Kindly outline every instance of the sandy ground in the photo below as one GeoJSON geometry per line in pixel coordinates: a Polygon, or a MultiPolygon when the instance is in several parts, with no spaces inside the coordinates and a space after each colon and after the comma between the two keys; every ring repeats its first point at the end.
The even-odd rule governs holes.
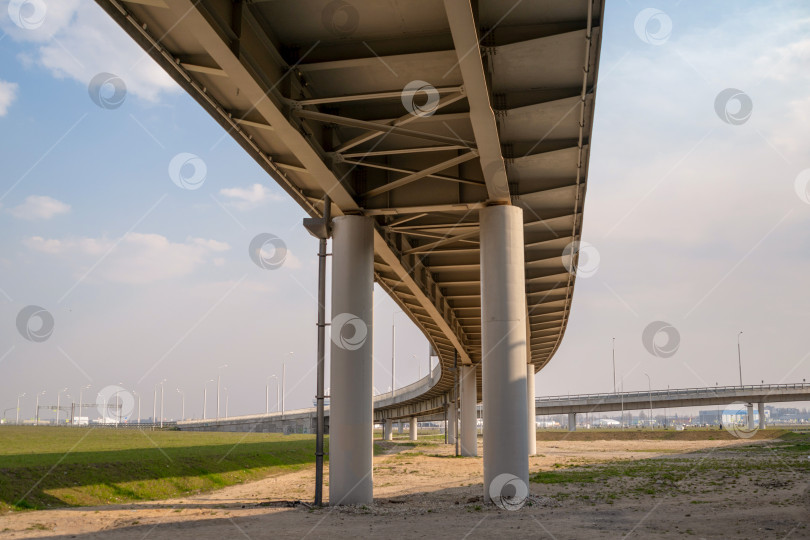
{"type": "MultiPolygon", "coordinates": [[[[375,504],[368,507],[329,507],[315,510],[289,501],[312,501],[314,468],[269,478],[189,498],[111,506],[12,513],[0,516],[0,538],[58,537],[210,539],[239,538],[351,538],[356,537],[405,538],[427,538],[439,535],[454,538],[678,538],[686,536],[701,538],[810,538],[810,507],[809,474],[799,471],[763,483],[763,479],[734,481],[694,478],[690,479],[699,495],[671,492],[665,487],[646,497],[620,496],[608,503],[603,497],[606,486],[591,484],[559,500],[561,490],[570,489],[556,484],[531,484],[531,504],[512,512],[482,504],[482,458],[452,458],[453,449],[445,445],[414,447],[393,445],[386,454],[374,457],[375,504]]],[[[530,472],[599,461],[644,459],[660,456],[687,458],[698,462],[707,456],[749,460],[735,448],[746,443],[738,441],[538,441],[538,456],[531,458],[530,472]]]]}

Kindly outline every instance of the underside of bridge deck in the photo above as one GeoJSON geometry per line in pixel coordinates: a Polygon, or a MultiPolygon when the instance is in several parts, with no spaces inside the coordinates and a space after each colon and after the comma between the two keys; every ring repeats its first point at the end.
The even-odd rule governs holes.
{"type": "MultiPolygon", "coordinates": [[[[603,0],[390,0],[96,0],[189,94],[193,96],[310,216],[321,217],[326,195],[331,199],[333,216],[365,216],[370,221],[373,249],[372,275],[427,337],[440,359],[441,375],[425,393],[386,405],[375,412],[384,418],[444,411],[454,385],[454,365],[475,366],[477,396],[485,394],[480,371],[492,351],[483,348],[480,210],[497,205],[519,208],[524,262],[520,274],[529,361],[536,372],[546,364],[560,345],[570,311],[579,251],[603,11],[603,0]]],[[[498,356],[489,361],[500,366],[506,360],[498,356]]]]}

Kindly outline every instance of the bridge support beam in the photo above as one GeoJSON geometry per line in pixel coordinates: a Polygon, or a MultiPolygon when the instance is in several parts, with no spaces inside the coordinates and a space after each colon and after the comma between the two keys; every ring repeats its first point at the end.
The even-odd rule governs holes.
{"type": "Polygon", "coordinates": [[[372,459],[373,455],[372,325],[373,315],[373,225],[371,218],[360,216],[340,216],[333,219],[332,273],[331,379],[330,432],[329,505],[373,503],[372,459]]]}
{"type": "Polygon", "coordinates": [[[401,420],[399,420],[397,424],[398,427],[397,428],[399,434],[402,434],[404,430],[404,422],[401,420]]]}
{"type": "Polygon", "coordinates": [[[448,403],[447,416],[447,427],[446,436],[447,444],[456,444],[457,426],[458,423],[457,418],[457,414],[456,406],[455,402],[451,401],[448,403]]]}
{"type": "Polygon", "coordinates": [[[753,403],[746,403],[747,415],[747,427],[749,431],[753,431],[755,428],[754,416],[753,411],[753,403]]]}
{"type": "Polygon", "coordinates": [[[576,429],[576,413],[568,413],[568,431],[572,432],[577,430],[576,429]]]}
{"type": "Polygon", "coordinates": [[[494,479],[502,475],[512,476],[529,485],[528,462],[526,355],[526,308],[523,229],[523,212],[520,207],[501,205],[487,207],[479,211],[482,318],[482,364],[484,419],[484,497],[486,502],[491,502],[490,487],[494,479]]]}
{"type": "Polygon", "coordinates": [[[383,439],[387,441],[391,441],[393,437],[393,419],[385,419],[383,426],[383,439]]]}
{"type": "Polygon", "coordinates": [[[530,363],[527,366],[527,405],[528,427],[528,455],[533,456],[537,453],[536,448],[536,416],[535,393],[535,376],[534,365],[530,363]]]}
{"type": "Polygon", "coordinates": [[[759,425],[759,429],[764,429],[766,428],[765,405],[764,401],[757,404],[758,405],[759,425]]]}
{"type": "Polygon", "coordinates": [[[460,450],[462,456],[471,457],[477,456],[477,390],[476,369],[476,365],[465,365],[461,367],[461,431],[460,450]]]}
{"type": "Polygon", "coordinates": [[[410,417],[409,434],[409,440],[413,441],[417,441],[417,432],[418,420],[416,416],[410,417]]]}

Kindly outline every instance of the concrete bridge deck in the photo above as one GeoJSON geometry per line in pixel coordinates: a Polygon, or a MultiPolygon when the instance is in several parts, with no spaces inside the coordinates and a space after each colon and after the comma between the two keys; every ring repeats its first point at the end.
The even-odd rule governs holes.
{"type": "MultiPolygon", "coordinates": [[[[761,412],[765,403],[810,401],[810,383],[797,383],[676,389],[565,396],[553,396],[536,399],[536,415],[573,414],[592,413],[626,410],[640,410],[653,409],[721,405],[728,405],[732,403],[759,404],[761,412]]],[[[244,431],[290,433],[310,433],[315,427],[315,408],[306,408],[276,413],[251,415],[216,419],[183,421],[177,424],[181,430],[211,431],[244,431]]],[[[375,396],[375,424],[394,419],[400,420],[418,417],[419,421],[444,421],[444,413],[420,414],[416,411],[397,417],[391,417],[386,406],[391,400],[401,399],[410,393],[423,392],[425,385],[429,385],[432,377],[427,377],[396,391],[393,397],[389,393],[375,396]]],[[[328,429],[329,410],[328,406],[324,412],[328,429]]]]}
{"type": "Polygon", "coordinates": [[[764,403],[802,401],[810,401],[810,383],[799,383],[795,384],[755,385],[676,389],[566,396],[553,396],[536,399],[536,415],[546,415],[576,413],[592,413],[625,410],[635,410],[653,408],[670,408],[717,405],[726,405],[734,402],[753,403],[764,403]]]}

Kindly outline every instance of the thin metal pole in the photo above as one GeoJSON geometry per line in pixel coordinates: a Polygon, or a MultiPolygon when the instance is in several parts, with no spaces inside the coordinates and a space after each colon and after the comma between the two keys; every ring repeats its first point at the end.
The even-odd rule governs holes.
{"type": "MultiPolygon", "coordinates": [[[[327,251],[327,238],[319,238],[318,265],[318,297],[317,350],[316,415],[316,460],[315,505],[322,506],[324,445],[324,398],[325,370],[325,330],[326,324],[325,301],[326,263],[327,251]]],[[[327,195],[324,200],[323,218],[325,222],[326,237],[329,235],[331,212],[331,200],[327,195]]]]}
{"type": "Polygon", "coordinates": [[[282,418],[283,419],[284,412],[285,408],[285,404],[286,382],[286,365],[284,361],[282,363],[282,392],[281,396],[282,418]]]}
{"type": "Polygon", "coordinates": [[[652,431],[653,429],[653,409],[652,405],[651,388],[651,381],[650,377],[646,372],[645,374],[648,379],[648,391],[649,395],[650,415],[650,425],[652,431]]]}
{"type": "Polygon", "coordinates": [[[391,395],[393,400],[394,395],[395,383],[395,352],[396,336],[394,320],[395,314],[392,317],[392,343],[391,360],[392,364],[391,373],[392,378],[391,381],[391,395]]]}
{"type": "Polygon", "coordinates": [[[740,331],[738,334],[738,344],[737,342],[738,348],[738,361],[739,373],[740,385],[742,388],[743,384],[742,380],[741,363],[741,356],[740,335],[744,332],[740,331]]]}
{"type": "Polygon", "coordinates": [[[161,408],[160,410],[161,414],[160,421],[160,425],[161,429],[163,427],[164,409],[164,385],[165,384],[161,383],[161,408]]]}
{"type": "Polygon", "coordinates": [[[616,383],[616,377],[615,356],[615,338],[616,337],[612,338],[612,352],[613,374],[613,388],[614,394],[615,394],[617,390],[616,383]]]}
{"type": "Polygon", "coordinates": [[[203,410],[202,419],[205,420],[206,418],[207,398],[207,383],[205,383],[204,388],[204,395],[203,410]]]}
{"type": "Polygon", "coordinates": [[[458,354],[457,350],[454,350],[454,398],[453,405],[455,413],[454,418],[455,450],[455,456],[460,456],[459,443],[458,420],[459,413],[458,408],[458,400],[459,390],[458,386],[459,382],[458,371],[458,354]]]}

